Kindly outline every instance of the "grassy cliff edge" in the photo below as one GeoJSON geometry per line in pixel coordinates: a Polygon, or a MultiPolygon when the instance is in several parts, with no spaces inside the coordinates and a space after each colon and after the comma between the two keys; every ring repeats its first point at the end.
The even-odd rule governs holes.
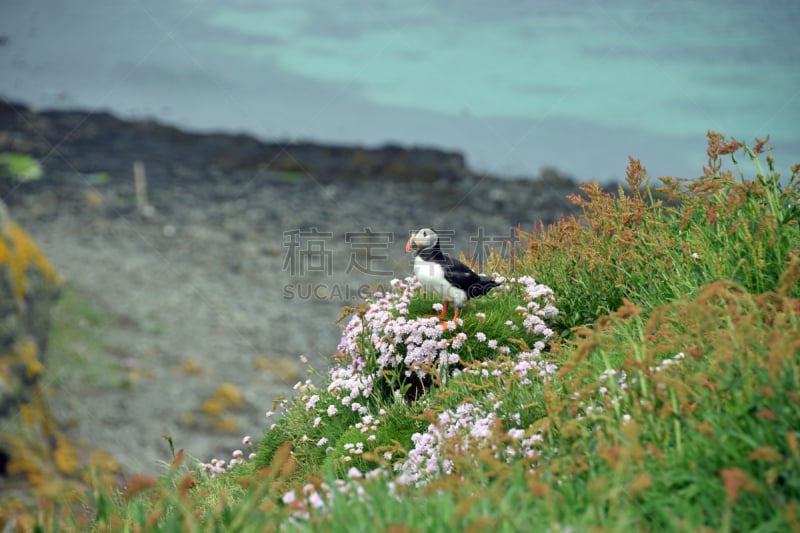
{"type": "Polygon", "coordinates": [[[664,187],[652,187],[644,166],[632,158],[627,173],[628,192],[609,194],[588,183],[574,201],[584,213],[521,235],[522,251],[512,256],[493,255],[488,266],[502,287],[469,305],[456,327],[443,329],[427,317],[440,304],[423,293],[414,278],[393,281],[392,289],[346,311],[342,339],[328,375],[298,383],[295,398],[277,401],[267,415],[276,418],[260,439],[246,437],[232,459],[193,466],[179,449],[162,477],[133,476],[119,491],[97,490],[85,497],[91,517],[50,503],[27,521],[44,531],[91,526],[100,531],[259,531],[272,530],[381,531],[740,530],[783,531],[800,529],[800,287],[800,164],[781,178],[767,143],[759,140],[751,147],[709,132],[708,163],[699,179],[662,179],[664,187]]]}

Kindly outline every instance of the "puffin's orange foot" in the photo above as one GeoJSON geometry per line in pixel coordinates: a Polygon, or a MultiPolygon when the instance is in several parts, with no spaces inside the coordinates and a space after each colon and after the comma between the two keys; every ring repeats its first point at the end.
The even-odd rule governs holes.
{"type": "Polygon", "coordinates": [[[449,323],[453,323],[454,324],[454,328],[458,327],[458,320],[460,309],[456,308],[453,318],[449,321],[444,321],[444,319],[441,323],[442,328],[446,330],[449,329],[449,323]]]}
{"type": "Polygon", "coordinates": [[[449,302],[445,302],[443,306],[442,310],[438,315],[434,314],[432,314],[424,315],[425,318],[430,318],[435,317],[440,319],[443,320],[448,310],[448,308],[449,302]]]}

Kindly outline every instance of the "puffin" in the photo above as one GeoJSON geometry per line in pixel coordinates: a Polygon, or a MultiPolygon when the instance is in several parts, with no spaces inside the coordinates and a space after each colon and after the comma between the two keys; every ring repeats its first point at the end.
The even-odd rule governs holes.
{"type": "Polygon", "coordinates": [[[450,302],[455,306],[453,321],[457,320],[461,308],[467,300],[485,295],[492,289],[500,285],[490,277],[477,274],[463,263],[442,252],[437,232],[431,228],[424,228],[412,233],[404,249],[408,253],[413,252],[415,256],[414,265],[414,272],[417,278],[425,287],[441,297],[444,303],[443,308],[438,318],[442,320],[442,326],[446,328],[448,323],[444,319],[450,302]]]}

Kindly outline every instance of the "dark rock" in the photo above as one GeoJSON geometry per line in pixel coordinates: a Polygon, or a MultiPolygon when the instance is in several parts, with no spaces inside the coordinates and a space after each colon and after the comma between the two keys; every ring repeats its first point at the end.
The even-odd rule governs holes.
{"type": "MultiPolygon", "coordinates": [[[[295,191],[299,188],[329,201],[348,193],[371,189],[382,196],[402,186],[402,196],[422,195],[433,210],[472,209],[489,213],[499,213],[513,225],[527,226],[533,220],[553,221],[553,209],[544,210],[544,217],[530,210],[539,196],[549,192],[561,197],[576,190],[576,182],[551,168],[544,169],[540,179],[506,179],[472,173],[461,153],[430,148],[390,145],[374,148],[323,145],[309,142],[263,142],[249,136],[223,133],[207,134],[191,133],[150,121],[123,121],[103,112],[57,111],[36,112],[17,104],[0,102],[0,151],[17,151],[43,158],[48,179],[24,185],[24,189],[34,191],[63,183],[62,195],[75,194],[77,180],[97,174],[108,177],[121,195],[132,187],[132,166],[135,159],[143,161],[147,170],[148,185],[152,191],[187,191],[201,185],[216,184],[220,202],[231,195],[231,187],[237,187],[236,194],[241,197],[243,187],[256,191],[266,186],[295,191]]],[[[574,207],[562,200],[555,208],[560,212],[574,212],[574,207]]]]}

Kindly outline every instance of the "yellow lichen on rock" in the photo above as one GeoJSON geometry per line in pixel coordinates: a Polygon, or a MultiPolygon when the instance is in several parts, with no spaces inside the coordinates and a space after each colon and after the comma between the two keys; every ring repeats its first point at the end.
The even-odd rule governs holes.
{"type": "Polygon", "coordinates": [[[244,404],[244,397],[240,389],[235,384],[229,383],[224,383],[219,385],[215,391],[215,397],[227,407],[234,408],[241,408],[244,404]]]}
{"type": "Polygon", "coordinates": [[[67,475],[71,475],[75,473],[82,464],[75,448],[69,440],[62,436],[57,437],[57,444],[53,454],[54,461],[56,466],[60,472],[67,475]]]}
{"type": "Polygon", "coordinates": [[[215,417],[220,415],[224,412],[225,407],[224,403],[219,400],[215,398],[211,398],[204,401],[203,404],[202,409],[205,414],[211,417],[215,417]]]}
{"type": "MultiPolygon", "coordinates": [[[[36,495],[43,496],[47,495],[63,497],[68,493],[66,489],[84,486],[88,483],[95,486],[110,487],[118,481],[120,467],[116,460],[105,450],[80,448],[56,425],[51,416],[48,403],[38,386],[37,392],[30,403],[20,406],[19,430],[13,433],[3,435],[9,458],[6,468],[6,474],[11,478],[20,477],[26,480],[36,495]],[[88,451],[89,455],[88,460],[84,457],[88,451]]],[[[0,495],[0,509],[4,502],[0,495]]]]}
{"type": "MultiPolygon", "coordinates": [[[[206,417],[214,430],[227,433],[238,431],[238,423],[235,418],[228,414],[230,411],[242,408],[245,404],[245,398],[241,390],[234,383],[222,383],[216,388],[213,396],[203,401],[201,406],[200,413],[206,417]]],[[[185,413],[182,417],[182,423],[187,426],[199,423],[191,413],[185,413]]]]}
{"type": "Polygon", "coordinates": [[[5,385],[10,386],[14,381],[10,379],[13,374],[12,367],[19,365],[24,365],[25,374],[28,379],[33,379],[43,372],[45,367],[38,357],[38,349],[36,343],[30,339],[26,339],[15,343],[10,353],[0,355],[0,379],[5,385]]]}
{"type": "Polygon", "coordinates": [[[239,433],[239,425],[235,418],[229,416],[225,416],[215,421],[213,426],[216,431],[223,433],[239,433]]]}
{"type": "Polygon", "coordinates": [[[35,341],[29,338],[15,341],[9,353],[0,354],[0,384],[7,390],[13,390],[19,387],[19,376],[23,375],[29,382],[33,382],[45,370],[45,366],[40,358],[39,350],[35,341]],[[14,370],[19,368],[21,372],[14,370]]]}
{"type": "Polygon", "coordinates": [[[38,349],[36,343],[30,339],[26,339],[17,343],[14,351],[15,359],[25,365],[25,372],[28,379],[33,379],[40,375],[45,369],[44,365],[39,358],[38,349]]]}
{"type": "Polygon", "coordinates": [[[31,266],[38,270],[42,275],[45,282],[60,287],[64,281],[38,247],[26,232],[14,222],[9,221],[0,228],[0,265],[8,265],[11,281],[15,296],[19,299],[25,296],[27,288],[26,271],[31,266]]]}
{"type": "MultiPolygon", "coordinates": [[[[6,205],[0,199],[0,452],[4,460],[5,477],[26,487],[23,492],[67,502],[67,496],[90,481],[94,483],[114,481],[120,469],[107,454],[96,463],[86,461],[83,447],[79,448],[57,425],[51,414],[48,384],[41,379],[45,371],[45,355],[50,327],[52,306],[58,298],[63,280],[26,231],[10,219],[6,205]]],[[[0,509],[7,505],[9,498],[0,493],[0,509]]]]}

